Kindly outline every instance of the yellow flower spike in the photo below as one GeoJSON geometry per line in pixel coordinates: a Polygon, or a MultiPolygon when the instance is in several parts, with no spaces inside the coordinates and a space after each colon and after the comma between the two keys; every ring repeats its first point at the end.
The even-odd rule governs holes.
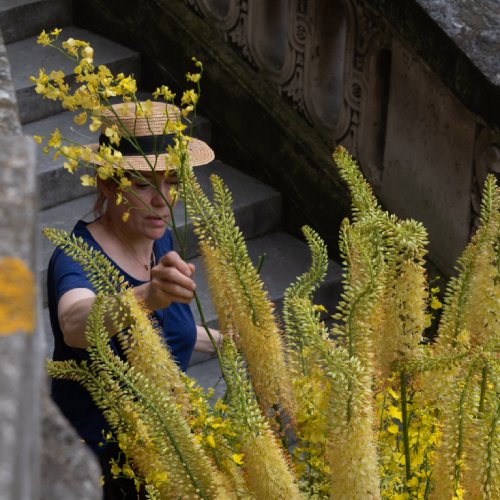
{"type": "Polygon", "coordinates": [[[79,125],[83,125],[87,122],[87,118],[88,118],[87,112],[82,112],[74,117],[73,119],[75,124],[79,125]]]}
{"type": "Polygon", "coordinates": [[[45,46],[47,46],[51,44],[52,40],[47,33],[46,33],[44,29],[37,38],[37,44],[45,46]]]}

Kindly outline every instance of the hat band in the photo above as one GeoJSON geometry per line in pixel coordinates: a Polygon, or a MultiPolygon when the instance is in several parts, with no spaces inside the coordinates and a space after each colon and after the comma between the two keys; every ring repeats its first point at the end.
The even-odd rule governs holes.
{"type": "Polygon", "coordinates": [[[133,141],[121,138],[119,146],[111,144],[110,139],[102,133],[99,138],[99,145],[112,146],[116,150],[122,153],[123,156],[155,155],[165,153],[168,146],[175,146],[175,134],[141,136],[134,136],[133,141]]]}

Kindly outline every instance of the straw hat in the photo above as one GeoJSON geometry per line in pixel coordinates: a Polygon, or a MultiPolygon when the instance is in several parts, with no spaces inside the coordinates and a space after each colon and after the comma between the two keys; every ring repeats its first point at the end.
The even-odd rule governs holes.
{"type": "MultiPolygon", "coordinates": [[[[101,144],[111,145],[123,155],[121,166],[126,169],[142,171],[150,171],[152,165],[155,171],[164,171],[173,167],[168,162],[167,146],[174,146],[175,133],[171,133],[174,124],[182,120],[181,111],[177,106],[163,102],[150,101],[152,102],[125,103],[115,104],[101,116],[102,127],[98,145],[93,145],[93,149],[97,150],[101,144]],[[105,129],[111,125],[116,125],[120,140],[119,146],[110,143],[109,139],[104,133],[105,129]],[[131,138],[138,143],[145,155],[140,154],[127,138],[131,138]],[[151,111],[147,118],[143,116],[137,116],[139,109],[147,110],[149,106],[151,111]]],[[[215,156],[213,151],[205,142],[189,136],[188,146],[189,162],[192,167],[206,164],[212,161],[215,156]]]]}

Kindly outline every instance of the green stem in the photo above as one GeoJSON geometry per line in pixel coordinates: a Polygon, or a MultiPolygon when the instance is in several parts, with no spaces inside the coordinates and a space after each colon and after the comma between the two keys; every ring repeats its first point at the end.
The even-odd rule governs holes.
{"type": "Polygon", "coordinates": [[[219,347],[213,337],[207,324],[205,319],[203,310],[198,296],[195,290],[194,297],[200,317],[201,326],[204,328],[213,346],[218,359],[221,371],[222,376],[225,381],[227,387],[228,379],[225,373],[221,354],[219,347]]]}
{"type": "Polygon", "coordinates": [[[402,370],[400,374],[401,390],[402,421],[403,441],[405,460],[405,465],[406,483],[410,480],[411,476],[411,472],[409,434],[409,428],[407,401],[407,386],[409,377],[405,370],[402,370]]]}
{"type": "Polygon", "coordinates": [[[486,477],[483,484],[483,494],[485,494],[485,498],[490,498],[491,490],[491,484],[493,480],[492,476],[494,472],[495,466],[495,459],[497,458],[495,454],[495,441],[497,438],[497,425],[500,415],[500,404],[497,399],[496,412],[492,420],[491,426],[488,435],[486,450],[486,477]]]}
{"type": "Polygon", "coordinates": [[[489,366],[485,365],[482,370],[482,380],[481,384],[480,397],[478,411],[479,415],[483,414],[484,409],[486,390],[487,386],[488,374],[488,367],[489,366]]]}

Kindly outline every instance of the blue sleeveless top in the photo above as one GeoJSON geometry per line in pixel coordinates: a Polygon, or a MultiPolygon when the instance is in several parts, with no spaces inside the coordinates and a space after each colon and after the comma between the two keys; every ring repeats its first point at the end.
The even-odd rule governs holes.
{"type": "MultiPolygon", "coordinates": [[[[57,248],[54,252],[49,263],[47,284],[50,318],[54,339],[53,359],[57,361],[73,359],[78,360],[89,359],[86,349],[69,347],[65,343],[58,319],[57,311],[58,303],[63,294],[72,289],[79,288],[93,289],[80,265],[76,263],[57,248]]],[[[102,413],[95,405],[87,391],[79,383],[65,380],[52,379],[52,397],[65,416],[73,425],[83,440],[99,455],[103,449],[98,444],[103,441],[103,435],[109,428],[102,413]]],[[[186,371],[196,340],[196,327],[190,307],[186,304],[173,303],[167,308],[155,311],[154,315],[174,358],[181,369],[186,371]]],[[[166,253],[174,249],[171,234],[168,229],[162,238],[154,242],[153,249],[157,262],[166,253]]],[[[96,250],[105,253],[87,229],[87,223],[79,220],[72,233],[81,238],[96,250]]],[[[133,287],[144,283],[125,272],[108,257],[129,284],[133,287]]],[[[115,351],[120,352],[113,338],[109,340],[115,351]]]]}

